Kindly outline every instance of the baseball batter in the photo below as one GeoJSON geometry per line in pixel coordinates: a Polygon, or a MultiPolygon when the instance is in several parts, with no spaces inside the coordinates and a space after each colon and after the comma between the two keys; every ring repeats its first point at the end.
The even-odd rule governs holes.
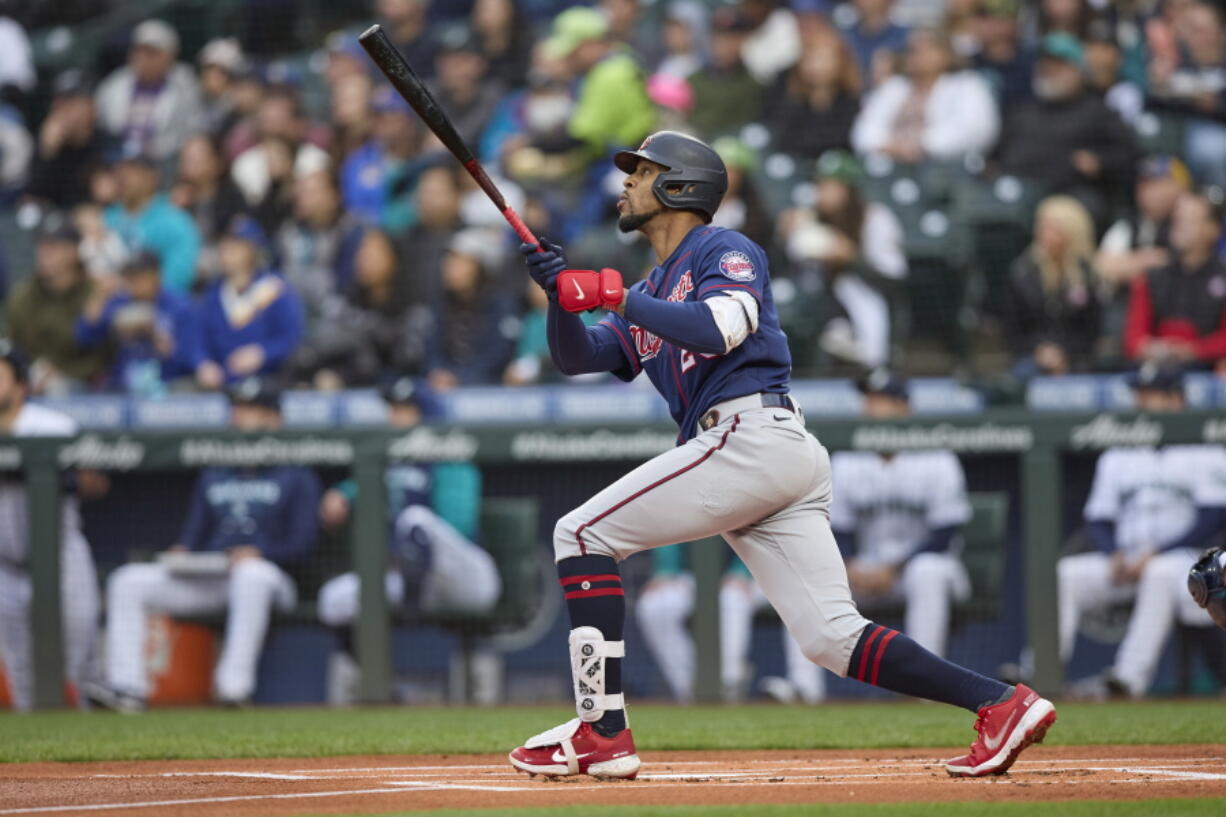
{"type": "MultiPolygon", "coordinates": [[[[1150,689],[1162,651],[1177,620],[1192,626],[1209,626],[1213,620],[1186,591],[1187,574],[1209,539],[1216,533],[1226,512],[1226,448],[1202,445],[1174,445],[1161,447],[1112,448],[1101,454],[1084,514],[1095,551],[1061,558],[1058,563],[1058,586],[1061,657],[1066,661],[1072,657],[1078,626],[1085,612],[1136,599],[1128,627],[1106,679],[1109,690],[1139,697],[1150,689]]],[[[1182,375],[1177,369],[1147,365],[1132,380],[1138,409],[1150,412],[1182,411],[1184,407],[1182,375]]]]}
{"type": "MultiPolygon", "coordinates": [[[[29,710],[33,706],[32,643],[30,624],[31,584],[27,562],[30,548],[27,491],[19,474],[0,474],[0,651],[17,711],[29,710]]],[[[75,498],[64,497],[61,513],[61,598],[65,647],[65,676],[69,684],[77,686],[86,672],[95,635],[99,608],[98,582],[90,548],[83,534],[75,498]]],[[[14,436],[63,437],[75,435],[78,426],[71,418],[53,410],[28,403],[28,370],[25,358],[5,340],[0,340],[0,429],[0,433],[14,436]]]]}
{"type": "MultiPolygon", "coordinates": [[[[695,646],[686,622],[694,611],[696,589],[694,576],[685,569],[685,545],[675,545],[652,550],[653,574],[638,596],[635,609],[642,637],[676,700],[686,702],[692,700],[695,674],[695,646]]],[[[743,698],[751,679],[751,667],[748,662],[755,612],[769,603],[742,562],[734,557],[723,577],[719,594],[721,679],[724,701],[735,701],[743,698]]],[[[787,677],[766,677],[762,679],[762,690],[780,702],[816,703],[824,697],[824,682],[819,667],[806,658],[794,638],[784,632],[784,643],[787,677]]]]}
{"type": "Polygon", "coordinates": [[[624,596],[617,562],[639,551],[720,534],[744,562],[808,658],[835,673],[906,694],[950,703],[978,713],[977,736],[968,753],[945,764],[952,776],[975,776],[1004,772],[1027,745],[1042,738],[1057,716],[1053,705],[1022,684],[1012,687],[944,661],[901,633],[868,621],[857,611],[829,521],[831,477],[828,453],[807,431],[788,390],[791,356],[773,303],[765,252],[738,232],[709,226],[728,185],[724,164],[705,142],[668,130],[651,135],[637,151],[617,152],[613,162],[627,175],[618,205],[622,232],[640,231],[652,246],[659,265],[627,291],[617,270],[569,271],[560,247],[547,243],[522,246],[532,276],[549,294],[548,336],[552,358],[563,373],[610,372],[627,381],[644,371],[667,402],[679,429],[677,447],[641,465],[559,520],[553,537],[557,566],[572,625],[569,642],[578,718],[535,736],[509,754],[513,767],[532,774],[633,778],[640,769],[622,695],[624,596]],[[590,329],[574,313],[598,307],[610,313],[590,329]]]}
{"type": "MultiPolygon", "coordinates": [[[[958,555],[960,529],[971,515],[962,465],[950,451],[912,451],[889,454],[843,451],[832,455],[833,480],[839,487],[830,506],[831,526],[844,554],[850,556],[847,565],[851,587],[856,598],[867,605],[876,600],[902,599],[905,604],[905,629],[916,642],[937,655],[945,655],[952,603],[970,597],[970,579],[958,555]]],[[[856,384],[865,396],[864,414],[876,419],[904,417],[910,414],[907,382],[886,370],[874,370],[856,384]]]]}

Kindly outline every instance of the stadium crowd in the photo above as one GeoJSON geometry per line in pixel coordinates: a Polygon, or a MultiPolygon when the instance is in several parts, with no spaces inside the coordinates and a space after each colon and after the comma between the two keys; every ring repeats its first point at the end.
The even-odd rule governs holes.
{"type": "MultiPolygon", "coordinates": [[[[644,245],[614,229],[617,176],[608,155],[661,127],[689,131],[713,142],[729,167],[732,187],[714,221],[745,232],[770,252],[775,290],[802,374],[911,363],[899,355],[934,278],[951,272],[913,263],[916,240],[941,231],[913,203],[930,197],[941,173],[962,185],[1027,191],[1023,240],[1004,257],[981,253],[952,268],[958,307],[940,320],[973,327],[972,344],[1000,349],[994,373],[1018,377],[1128,368],[1148,359],[1226,372],[1226,277],[1221,186],[1226,185],[1226,31],[1221,7],[1206,0],[737,0],[733,2],[601,0],[590,5],[556,0],[375,0],[370,11],[422,75],[534,231],[565,244],[576,267],[616,266],[633,278],[651,265],[644,245]],[[1156,148],[1155,122],[1177,136],[1156,148]],[[920,180],[910,197],[897,181],[920,180]]],[[[324,390],[370,385],[407,372],[443,391],[466,384],[526,384],[553,377],[544,339],[544,301],[519,270],[514,238],[482,194],[379,75],[355,37],[368,18],[334,34],[313,60],[295,61],[238,38],[216,39],[188,54],[175,27],[154,18],[132,28],[125,63],[110,71],[37,74],[22,23],[45,24],[27,4],[8,2],[0,22],[0,190],[4,207],[38,237],[33,269],[8,269],[7,332],[31,360],[35,392],[123,391],[142,397],[189,389],[216,390],[254,373],[324,390]]]]}

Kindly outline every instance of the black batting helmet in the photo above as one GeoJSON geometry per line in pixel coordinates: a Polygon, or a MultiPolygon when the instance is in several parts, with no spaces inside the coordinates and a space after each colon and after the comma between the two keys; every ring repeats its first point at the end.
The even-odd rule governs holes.
{"type": "Polygon", "coordinates": [[[725,164],[716,151],[699,139],[674,131],[661,131],[647,137],[637,151],[621,151],[615,154],[613,160],[617,168],[627,173],[633,173],[640,159],[645,159],[665,167],[655,180],[652,187],[655,197],[668,208],[694,210],[702,214],[706,223],[710,223],[727,190],[728,180],[725,164]],[[666,188],[675,188],[672,193],[666,188]]]}
{"type": "Polygon", "coordinates": [[[1226,579],[1223,575],[1223,569],[1226,564],[1226,550],[1217,547],[1206,550],[1190,570],[1187,579],[1188,589],[1196,603],[1207,611],[1218,626],[1226,630],[1226,579]]]}

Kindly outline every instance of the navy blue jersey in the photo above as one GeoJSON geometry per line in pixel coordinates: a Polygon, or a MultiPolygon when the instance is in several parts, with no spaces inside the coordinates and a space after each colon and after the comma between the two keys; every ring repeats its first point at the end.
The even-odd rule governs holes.
{"type": "Polygon", "coordinates": [[[197,480],[180,541],[192,551],[220,551],[239,546],[258,547],[266,558],[283,566],[291,565],[305,558],[314,546],[317,532],[317,511],[321,492],[318,478],[312,469],[296,466],[281,466],[243,469],[213,467],[204,469],[197,480]]]}
{"type": "Polygon", "coordinates": [[[790,377],[791,357],[772,297],[765,253],[758,245],[736,231],[710,226],[693,228],[664,263],[652,270],[648,277],[630,288],[669,302],[704,300],[738,290],[750,293],[759,303],[759,328],[728,354],[700,354],[679,348],[612,312],[595,328],[615,334],[626,358],[626,365],[613,373],[623,380],[631,380],[642,370],[669,404],[670,414],[680,427],[680,443],[695,436],[699,419],[710,407],[729,399],[761,392],[786,393],[790,377]]]}
{"type": "Polygon", "coordinates": [[[400,464],[389,467],[385,473],[385,483],[387,490],[387,509],[393,525],[405,508],[415,505],[431,506],[433,476],[431,466],[423,464],[400,464]]]}

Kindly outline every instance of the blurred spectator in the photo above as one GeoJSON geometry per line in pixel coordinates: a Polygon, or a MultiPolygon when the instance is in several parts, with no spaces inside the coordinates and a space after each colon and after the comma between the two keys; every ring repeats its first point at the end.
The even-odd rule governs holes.
{"type": "Polygon", "coordinates": [[[434,95],[448,115],[457,131],[468,145],[477,145],[505,90],[502,79],[494,75],[487,75],[487,64],[481,53],[478,42],[466,25],[458,24],[444,31],[437,39],[436,71],[433,85],[434,95]]]}
{"type": "Polygon", "coordinates": [[[303,319],[301,301],[282,277],[267,267],[268,241],[260,226],[249,217],[239,216],[221,239],[219,248],[222,279],[212,286],[197,305],[198,322],[203,336],[205,358],[196,371],[198,381],[203,388],[215,389],[248,376],[277,373],[297,348],[303,333],[303,319]]]}
{"type": "Polygon", "coordinates": [[[801,54],[800,31],[796,17],[780,0],[739,0],[737,7],[753,27],[742,43],[742,58],[747,69],[758,83],[767,87],[783,72],[792,66],[801,54]]]}
{"type": "Polygon", "coordinates": [[[908,264],[902,248],[903,230],[894,214],[881,203],[864,201],[856,186],[862,175],[856,160],[848,153],[833,150],[818,161],[816,208],[791,211],[780,220],[780,236],[790,261],[799,265],[815,265],[823,280],[823,288],[834,297],[820,341],[823,349],[832,356],[870,368],[882,365],[889,359],[890,323],[888,303],[878,288],[884,280],[899,280],[908,276],[908,264]]]}
{"type": "Polygon", "coordinates": [[[917,29],[909,35],[904,75],[887,79],[868,95],[852,130],[852,143],[858,153],[882,153],[902,162],[914,163],[925,159],[950,160],[960,159],[968,154],[985,153],[995,144],[1000,128],[996,105],[984,80],[974,72],[958,70],[949,42],[939,32],[929,29],[917,29]]]}
{"type": "MultiPolygon", "coordinates": [[[[106,686],[92,685],[88,691],[94,703],[124,712],[142,712],[150,686],[145,669],[146,616],[150,610],[174,614],[226,612],[225,642],[214,671],[214,693],[221,702],[235,705],[247,703],[255,691],[258,661],[273,610],[290,611],[298,601],[296,584],[287,572],[310,557],[316,544],[321,487],[316,473],[307,467],[270,465],[250,468],[211,467],[203,470],[196,482],[178,542],[155,562],[125,564],[110,574],[106,597],[107,622],[106,686]],[[194,554],[225,554],[220,563],[190,559],[194,554]]],[[[231,427],[251,435],[274,432],[282,428],[278,393],[273,385],[250,378],[231,391],[231,427]]]]}
{"type": "Polygon", "coordinates": [[[1121,75],[1124,54],[1116,38],[1114,28],[1106,18],[1091,21],[1084,49],[1088,81],[1091,90],[1101,95],[1109,108],[1116,112],[1123,122],[1134,128],[1144,108],[1144,94],[1138,86],[1121,75]]]}
{"type": "Polygon", "coordinates": [[[472,29],[479,43],[480,51],[487,63],[489,76],[500,78],[508,87],[519,88],[526,84],[531,54],[531,31],[516,0],[476,0],[471,17],[472,29]]]}
{"type": "Polygon", "coordinates": [[[70,208],[89,199],[89,175],[102,158],[103,140],[97,128],[94,103],[88,85],[79,71],[66,71],[56,78],[51,106],[39,130],[37,150],[31,170],[27,194],[34,198],[48,202],[58,208],[70,208]]]}
{"type": "MultiPolygon", "coordinates": [[[[548,294],[540,287],[529,281],[525,288],[526,310],[520,317],[520,330],[513,359],[503,373],[502,382],[510,386],[530,385],[539,382],[553,372],[547,338],[548,294]]],[[[585,321],[587,313],[581,313],[585,321]]]]}
{"type": "Polygon", "coordinates": [[[1041,36],[1059,32],[1066,33],[1078,39],[1084,40],[1088,32],[1088,28],[1093,12],[1090,0],[1039,0],[1039,27],[1041,36]]]}
{"type": "Polygon", "coordinates": [[[1188,117],[1184,125],[1186,158],[1195,176],[1218,185],[1226,185],[1226,124],[1221,120],[1226,120],[1226,42],[1221,11],[1208,3],[1198,2],[1189,5],[1182,13],[1181,24],[1177,30],[1180,60],[1174,63],[1155,58],[1150,67],[1150,94],[1156,107],[1172,110],[1188,117]]]}
{"type": "Polygon", "coordinates": [[[343,166],[348,157],[368,142],[373,134],[374,126],[373,102],[374,84],[367,73],[350,73],[342,76],[333,84],[330,105],[330,122],[333,132],[331,147],[331,165],[338,168],[343,166]]]}
{"type": "Polygon", "coordinates": [[[944,0],[944,14],[929,20],[914,17],[904,18],[914,27],[940,27],[949,38],[953,51],[960,60],[968,60],[979,50],[976,22],[977,14],[981,0],[944,0]]]}
{"type": "Polygon", "coordinates": [[[749,20],[732,8],[720,8],[712,16],[711,63],[688,78],[694,97],[694,109],[690,117],[691,126],[707,138],[732,131],[757,119],[761,108],[762,88],[750,74],[741,57],[742,46],[752,26],[749,20]]]}
{"type": "Polygon", "coordinates": [[[0,96],[11,102],[18,102],[35,89],[37,81],[33,53],[29,37],[25,29],[18,21],[6,15],[0,15],[0,96]]]}
{"type": "Polygon", "coordinates": [[[1084,72],[1085,63],[1081,44],[1069,34],[1055,33],[1043,38],[1035,77],[1035,100],[1011,111],[1004,125],[998,155],[1002,171],[1043,185],[1051,192],[1065,192],[1076,196],[1090,211],[1097,226],[1102,227],[1112,198],[1129,178],[1135,157],[1135,148],[1132,133],[1098,95],[1087,90],[1084,72]]]}
{"type": "Polygon", "coordinates": [[[689,131],[688,116],[692,111],[694,103],[692,90],[686,80],[669,74],[657,73],[648,78],[647,85],[648,96],[655,105],[656,115],[656,127],[661,130],[689,131]]]}
{"type": "Polygon", "coordinates": [[[342,30],[331,33],[325,43],[327,59],[324,69],[324,81],[333,94],[334,100],[339,85],[344,79],[356,76],[370,79],[373,68],[369,58],[356,35],[347,31],[342,30]]]}
{"type": "Polygon", "coordinates": [[[295,360],[299,376],[312,382],[315,388],[331,390],[347,387],[376,384],[389,372],[420,371],[423,351],[420,328],[424,318],[411,312],[413,297],[403,268],[399,265],[393,243],[386,233],[372,229],[364,232],[357,251],[354,277],[337,312],[314,326],[295,360]]]}
{"type": "Polygon", "coordinates": [[[871,88],[895,72],[899,59],[908,46],[908,29],[892,21],[893,0],[853,0],[852,5],[856,13],[851,24],[843,29],[843,34],[852,47],[866,88],[871,88]]]}
{"type": "Polygon", "coordinates": [[[1002,109],[1006,111],[1032,98],[1032,86],[1034,75],[1034,56],[1020,39],[1018,22],[1019,8],[1018,0],[979,0],[975,21],[975,30],[979,48],[972,58],[972,65],[989,81],[1002,109]]]}
{"type": "Polygon", "coordinates": [[[7,103],[0,101],[0,203],[9,200],[26,185],[35,151],[34,140],[25,126],[24,119],[18,109],[7,103]]]}
{"type": "Polygon", "coordinates": [[[283,276],[302,300],[309,327],[321,321],[336,321],[340,307],[341,295],[354,280],[354,263],[365,228],[351,213],[342,210],[339,192],[332,177],[327,172],[316,172],[299,179],[295,185],[293,218],[284,223],[274,238],[283,276]]]}
{"type": "Polygon", "coordinates": [[[1036,375],[1059,375],[1086,370],[1091,365],[1101,325],[1096,276],[1093,265],[1094,227],[1088,212],[1077,200],[1069,196],[1057,195],[1043,200],[1036,212],[1033,243],[1012,265],[1008,279],[1007,302],[1001,310],[1007,342],[1014,360],[1014,373],[1023,380],[1036,375]]]}
{"type": "Polygon", "coordinates": [[[11,340],[31,362],[30,384],[34,393],[61,394],[78,390],[100,373],[106,361],[104,350],[78,348],[73,335],[75,323],[90,295],[91,286],[78,257],[79,234],[67,220],[52,214],[47,220],[38,240],[34,274],[14,286],[6,304],[8,329],[11,340]]]}
{"type": "Polygon", "coordinates": [[[371,139],[351,154],[341,169],[341,190],[345,208],[355,216],[366,223],[402,230],[412,222],[411,208],[407,199],[416,170],[411,163],[420,150],[421,134],[414,114],[405,100],[389,86],[382,86],[373,96],[374,122],[371,139]]]}
{"type": "Polygon", "coordinates": [[[233,38],[214,39],[206,44],[198,56],[203,107],[201,126],[215,138],[220,138],[238,122],[238,114],[235,109],[232,89],[236,78],[244,69],[244,57],[238,40],[233,38]]]}
{"type": "Polygon", "coordinates": [[[709,62],[710,34],[708,9],[698,0],[672,0],[665,9],[662,37],[665,53],[656,68],[656,72],[684,79],[702,69],[709,62]]]}
{"type": "Polygon", "coordinates": [[[123,284],[119,292],[108,292],[106,288],[96,286],[75,326],[75,339],[82,349],[107,349],[112,362],[108,386],[137,396],[154,397],[163,395],[175,380],[192,377],[202,360],[201,341],[193,305],[186,296],[162,290],[158,258],[148,253],[140,253],[123,268],[123,284]]]}
{"type": "Polygon", "coordinates": [[[106,226],[120,236],[131,253],[146,250],[155,253],[161,262],[163,283],[169,291],[185,293],[190,290],[196,277],[196,266],[200,249],[200,234],[188,214],[173,204],[165,194],[158,192],[160,173],[150,157],[140,154],[123,158],[115,167],[118,189],[118,200],[105,209],[106,226]]]}
{"type": "Polygon", "coordinates": [[[427,26],[427,13],[431,0],[376,0],[375,7],[376,17],[400,52],[422,77],[428,79],[433,76],[435,61],[435,42],[427,26]]]}
{"type": "Polygon", "coordinates": [[[252,65],[247,64],[242,72],[234,78],[230,90],[234,122],[220,138],[225,158],[229,162],[256,143],[256,120],[267,88],[262,76],[252,65]]]}
{"type": "Polygon", "coordinates": [[[173,203],[184,210],[192,219],[200,236],[202,248],[197,266],[200,277],[207,282],[215,279],[218,273],[215,240],[235,216],[246,210],[246,202],[226,170],[217,146],[209,134],[195,134],[186,141],[179,157],[178,176],[170,194],[173,203]]]}
{"type": "Polygon", "coordinates": [[[773,238],[773,217],[754,184],[752,175],[758,168],[758,154],[736,137],[722,137],[713,142],[712,146],[724,161],[728,175],[728,188],[712,220],[713,225],[741,232],[760,246],[769,247],[773,238]]]}
{"type": "Polygon", "coordinates": [[[796,65],[779,79],[767,94],[763,120],[774,136],[774,145],[784,152],[814,160],[830,149],[850,149],[852,127],[860,108],[860,78],[855,60],[846,42],[834,31],[828,30],[817,34],[796,65]]]}
{"type": "Polygon", "coordinates": [[[499,262],[499,245],[486,230],[461,231],[455,237],[442,261],[442,290],[433,309],[435,324],[427,336],[426,361],[429,384],[437,391],[447,391],[461,385],[497,384],[514,351],[513,339],[519,331],[509,300],[500,289],[489,284],[491,273],[496,272],[499,262]]]}
{"type": "Polygon", "coordinates": [[[72,212],[72,222],[81,237],[78,254],[90,279],[104,285],[113,284],[120,269],[127,261],[132,253],[119,235],[106,225],[105,210],[97,204],[89,202],[77,206],[72,212]]]}
{"type": "Polygon", "coordinates": [[[1191,176],[1185,164],[1174,156],[1153,156],[1142,162],[1139,166],[1135,191],[1136,213],[1113,224],[1101,240],[1096,266],[1105,283],[1126,290],[1134,280],[1150,269],[1168,264],[1171,260],[1170,243],[1171,221],[1175,206],[1181,195],[1191,190],[1191,176]]]}
{"type": "Polygon", "coordinates": [[[1171,225],[1171,246],[1175,256],[1169,265],[1151,270],[1133,281],[1125,339],[1125,352],[1132,360],[1184,362],[1212,366],[1226,358],[1226,265],[1217,255],[1217,245],[1222,235],[1223,211],[1221,206],[1204,195],[1188,193],[1180,197],[1175,207],[1171,225]]]}
{"type": "Polygon", "coordinates": [[[409,231],[399,238],[401,266],[405,272],[415,303],[433,303],[439,290],[439,273],[444,255],[462,226],[460,189],[454,169],[445,163],[427,168],[421,175],[414,196],[417,221],[409,231]]]}
{"type": "Polygon", "coordinates": [[[146,20],[133,29],[127,66],[118,69],[103,81],[96,93],[99,120],[103,129],[119,146],[123,153],[146,153],[159,161],[168,160],[176,153],[188,135],[199,128],[202,109],[200,89],[191,67],[175,62],[179,49],[179,37],[174,28],[161,20],[146,20]]]}
{"type": "Polygon", "coordinates": [[[267,231],[274,228],[289,210],[294,178],[329,168],[329,154],[314,141],[313,126],[302,115],[298,93],[291,86],[280,85],[267,88],[255,116],[254,130],[255,143],[235,158],[231,170],[231,176],[250,206],[259,208],[268,215],[259,219],[267,231]]]}
{"type": "Polygon", "coordinates": [[[647,67],[657,64],[663,53],[661,37],[655,21],[643,13],[644,0],[597,0],[596,6],[607,21],[609,37],[614,42],[626,47],[642,66],[647,67]]]}
{"type": "Polygon", "coordinates": [[[567,126],[568,135],[583,146],[587,160],[604,160],[614,148],[638,144],[653,128],[655,113],[647,94],[642,73],[632,57],[616,46],[609,36],[608,22],[600,13],[588,8],[577,7],[567,10],[555,18],[545,47],[566,61],[573,75],[580,83],[578,100],[567,126]]]}

